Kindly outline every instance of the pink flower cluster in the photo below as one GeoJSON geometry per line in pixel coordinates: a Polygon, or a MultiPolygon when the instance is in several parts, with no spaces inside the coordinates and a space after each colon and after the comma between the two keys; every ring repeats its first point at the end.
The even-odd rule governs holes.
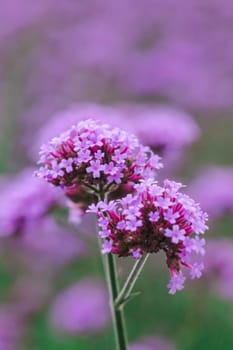
{"type": "Polygon", "coordinates": [[[89,211],[97,213],[100,230],[100,236],[103,240],[102,253],[111,253],[116,254],[120,257],[132,256],[136,259],[140,259],[143,254],[148,253],[156,253],[162,250],[166,254],[167,264],[171,274],[171,279],[168,285],[170,294],[174,294],[178,290],[183,289],[185,278],[181,270],[181,265],[190,268],[190,275],[192,279],[200,277],[204,268],[203,263],[193,262],[193,257],[194,253],[204,255],[205,251],[205,240],[201,236],[207,228],[206,224],[207,214],[203,213],[198,204],[193,201],[189,196],[180,192],[181,184],[173,181],[165,180],[162,187],[157,184],[153,179],[142,180],[142,181],[134,186],[136,191],[135,194],[129,194],[125,197],[121,199],[107,203],[103,201],[89,207],[89,211]]]}
{"type": "Polygon", "coordinates": [[[153,176],[154,170],[162,167],[159,156],[153,154],[151,150],[147,147],[141,146],[136,137],[118,128],[113,128],[106,124],[102,124],[91,119],[82,121],[57,137],[53,138],[48,144],[42,146],[40,153],[40,158],[39,162],[42,166],[37,173],[37,176],[46,180],[56,186],[60,186],[68,190],[69,194],[72,193],[73,199],[76,191],[80,192],[80,186],[92,194],[97,193],[111,192],[117,189],[119,185],[131,183],[137,183],[141,179],[153,176]]]}
{"type": "Polygon", "coordinates": [[[74,217],[76,209],[97,213],[100,230],[99,235],[103,241],[102,248],[102,253],[111,253],[116,254],[120,257],[132,256],[136,259],[140,259],[143,254],[164,251],[167,259],[167,265],[171,274],[171,279],[168,285],[170,294],[174,294],[178,290],[183,289],[185,278],[181,270],[182,265],[189,268],[191,278],[199,278],[204,267],[203,263],[192,261],[194,253],[204,255],[205,240],[199,236],[205,232],[207,215],[201,211],[200,206],[189,197],[179,191],[182,185],[173,181],[165,180],[161,188],[154,179],[154,171],[162,167],[159,156],[153,154],[149,147],[142,146],[136,137],[118,128],[112,128],[108,125],[89,119],[80,122],[45,145],[41,149],[39,161],[42,165],[36,176],[43,178],[53,185],[62,187],[67,195],[73,202],[72,213],[74,217]]]}

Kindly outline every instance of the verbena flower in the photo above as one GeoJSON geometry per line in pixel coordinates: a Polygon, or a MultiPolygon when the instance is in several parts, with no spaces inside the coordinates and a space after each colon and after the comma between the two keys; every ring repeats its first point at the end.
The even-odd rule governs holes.
{"type": "Polygon", "coordinates": [[[67,195],[75,202],[80,202],[80,193],[82,199],[90,203],[94,201],[93,198],[89,201],[85,194],[96,194],[113,192],[122,189],[121,185],[130,188],[130,184],[137,183],[143,178],[147,178],[153,175],[154,170],[162,167],[159,156],[153,154],[149,148],[141,145],[135,136],[128,133],[117,128],[113,128],[108,125],[92,120],[80,121],[77,125],[72,126],[69,130],[54,138],[47,144],[42,146],[40,153],[40,158],[39,163],[43,165],[37,172],[37,176],[44,179],[55,186],[59,186],[65,189],[67,195]]]}
{"type": "Polygon", "coordinates": [[[108,204],[104,202],[100,202],[96,205],[90,206],[89,211],[97,213],[100,230],[100,236],[103,240],[102,253],[111,253],[116,254],[120,257],[132,256],[136,259],[140,259],[143,254],[148,253],[156,253],[160,251],[165,251],[167,265],[171,274],[171,280],[168,286],[170,294],[174,294],[177,290],[183,289],[185,278],[180,267],[184,266],[189,268],[191,278],[199,278],[203,269],[203,264],[193,263],[193,255],[197,254],[204,255],[205,251],[204,249],[205,241],[202,236],[207,228],[206,224],[207,214],[203,213],[197,203],[188,196],[180,192],[181,184],[173,181],[165,180],[162,187],[158,185],[154,180],[150,179],[135,185],[136,193],[130,194],[123,198],[108,204]]]}

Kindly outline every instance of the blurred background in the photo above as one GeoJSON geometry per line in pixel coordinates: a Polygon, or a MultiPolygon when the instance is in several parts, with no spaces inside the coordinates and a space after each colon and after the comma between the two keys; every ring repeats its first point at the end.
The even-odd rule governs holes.
{"type": "MultiPolygon", "coordinates": [[[[168,295],[167,286],[169,275],[162,255],[151,256],[135,289],[143,293],[125,307],[131,350],[216,350],[233,348],[232,326],[233,322],[233,141],[233,2],[229,0],[181,0],[177,2],[170,0],[88,0],[80,2],[73,0],[1,0],[0,19],[0,281],[0,350],[85,350],[114,348],[104,276],[92,217],[83,216],[82,208],[68,208],[61,192],[36,179],[32,175],[35,169],[40,145],[80,120],[92,117],[120,126],[135,133],[143,143],[148,144],[163,157],[164,168],[159,176],[183,181],[187,186],[186,191],[196,199],[208,213],[210,229],[207,234],[207,251],[204,257],[205,273],[202,279],[188,284],[185,290],[173,296],[168,295]]],[[[132,259],[118,259],[119,272],[123,280],[132,265],[132,259]]]]}

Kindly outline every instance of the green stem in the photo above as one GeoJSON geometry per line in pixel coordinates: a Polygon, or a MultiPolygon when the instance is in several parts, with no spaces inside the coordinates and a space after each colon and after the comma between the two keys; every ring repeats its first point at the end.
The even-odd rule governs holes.
{"type": "Polygon", "coordinates": [[[112,317],[114,329],[116,345],[116,349],[119,350],[127,350],[127,340],[125,324],[123,310],[123,308],[116,308],[115,305],[115,301],[117,297],[118,293],[118,288],[119,290],[114,258],[112,254],[111,253],[106,255],[106,270],[108,287],[110,295],[111,301],[111,307],[112,317]]]}
{"type": "Polygon", "coordinates": [[[121,308],[123,304],[127,301],[134,286],[142,270],[149,255],[150,254],[147,254],[143,256],[142,255],[141,259],[136,262],[127,279],[125,283],[117,297],[115,301],[115,308],[117,309],[121,308]]]}
{"type": "MultiPolygon", "coordinates": [[[[106,255],[105,264],[105,271],[110,299],[110,304],[113,324],[115,340],[116,344],[116,350],[127,350],[128,348],[127,343],[127,339],[125,323],[123,308],[120,307],[118,308],[115,307],[115,301],[118,295],[119,291],[117,272],[115,264],[114,256],[110,253],[106,255]]],[[[107,196],[102,193],[99,193],[98,200],[107,200],[107,196]]]]}

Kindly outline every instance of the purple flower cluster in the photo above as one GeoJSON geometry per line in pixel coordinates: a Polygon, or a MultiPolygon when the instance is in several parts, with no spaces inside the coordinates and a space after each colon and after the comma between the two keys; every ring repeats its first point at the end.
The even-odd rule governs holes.
{"type": "Polygon", "coordinates": [[[147,147],[141,146],[136,137],[128,133],[117,128],[112,128],[108,125],[102,124],[93,120],[86,120],[80,122],[59,136],[54,138],[47,144],[42,146],[41,150],[39,163],[43,165],[37,172],[37,176],[44,179],[56,186],[60,186],[68,191],[69,195],[74,199],[76,190],[80,193],[80,187],[91,194],[111,192],[117,189],[121,184],[126,185],[130,183],[137,183],[140,179],[152,176],[155,169],[160,169],[162,166],[159,156],[153,154],[151,150],[147,147]]]}
{"type": "Polygon", "coordinates": [[[167,265],[171,274],[171,279],[168,285],[170,294],[174,294],[178,290],[183,289],[185,278],[181,270],[181,265],[190,268],[190,275],[192,279],[200,277],[204,268],[203,263],[193,262],[193,257],[194,253],[204,255],[205,251],[204,246],[206,241],[201,237],[207,228],[206,224],[207,214],[203,213],[198,205],[188,196],[178,191],[182,185],[173,181],[165,180],[162,187],[157,184],[154,180],[148,179],[135,185],[136,192],[116,201],[107,202],[100,202],[96,205],[90,206],[89,211],[97,213],[100,230],[99,235],[103,240],[102,249],[102,253],[111,253],[116,254],[120,257],[131,256],[139,260],[144,253],[156,253],[163,250],[166,255],[167,265]]]}
{"type": "Polygon", "coordinates": [[[42,181],[32,177],[33,169],[29,168],[13,178],[8,177],[7,181],[2,181],[0,185],[1,189],[1,201],[2,205],[0,207],[0,236],[6,236],[15,233],[19,233],[25,228],[27,224],[43,217],[55,206],[61,202],[60,194],[56,189],[50,188],[42,181]]]}

